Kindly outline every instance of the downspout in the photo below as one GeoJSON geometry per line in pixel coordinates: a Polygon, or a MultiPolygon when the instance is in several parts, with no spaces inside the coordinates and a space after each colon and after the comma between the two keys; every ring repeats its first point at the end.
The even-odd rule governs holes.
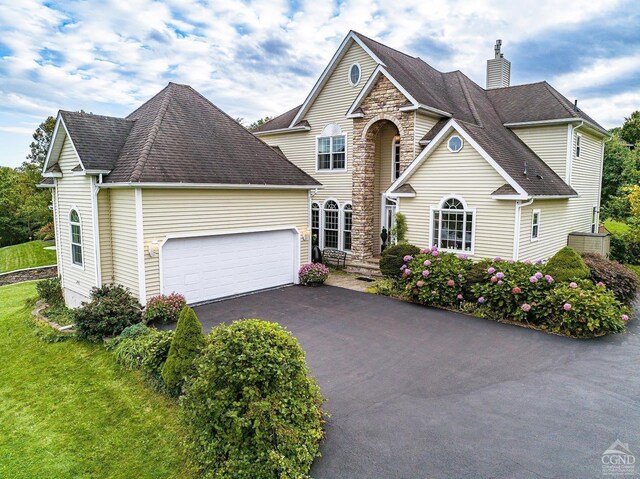
{"type": "Polygon", "coordinates": [[[96,276],[96,285],[99,289],[102,285],[101,268],[100,240],[99,235],[98,202],[98,194],[100,190],[98,184],[98,179],[95,177],[91,177],[92,195],[92,222],[94,241],[94,257],[96,276]]]}
{"type": "Polygon", "coordinates": [[[531,205],[534,201],[533,197],[523,203],[519,200],[516,201],[515,206],[514,238],[513,251],[513,260],[517,262],[519,255],[520,229],[521,225],[521,212],[522,208],[531,205]]]}

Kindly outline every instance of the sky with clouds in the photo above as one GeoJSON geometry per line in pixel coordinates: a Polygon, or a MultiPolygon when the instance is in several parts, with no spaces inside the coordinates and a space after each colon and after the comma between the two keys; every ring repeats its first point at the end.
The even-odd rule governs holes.
{"type": "Polygon", "coordinates": [[[86,0],[76,1],[0,0],[0,166],[17,166],[24,160],[33,131],[43,119],[62,108],[123,117],[171,81],[192,85],[230,115],[252,121],[263,116],[279,114],[302,102],[350,28],[422,59],[441,71],[460,69],[484,87],[486,59],[492,57],[495,38],[502,38],[504,55],[512,62],[512,85],[546,79],[570,99],[578,98],[580,107],[606,127],[616,126],[640,106],[640,12],[636,1],[604,0],[593,2],[565,0],[459,0],[342,0],[336,1],[300,0],[165,0],[86,0]]]}

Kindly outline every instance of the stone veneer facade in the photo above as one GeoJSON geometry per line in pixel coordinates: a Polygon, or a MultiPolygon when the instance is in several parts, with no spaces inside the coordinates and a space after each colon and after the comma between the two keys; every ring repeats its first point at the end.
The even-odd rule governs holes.
{"type": "Polygon", "coordinates": [[[369,94],[363,101],[360,107],[364,116],[353,120],[353,181],[352,194],[353,216],[352,249],[355,259],[361,261],[372,256],[378,249],[378,245],[374,243],[374,208],[379,208],[379,202],[374,198],[376,138],[381,128],[389,122],[395,125],[400,135],[400,156],[401,170],[405,169],[413,160],[415,115],[414,111],[400,112],[400,107],[407,105],[409,100],[382,74],[369,94]]]}

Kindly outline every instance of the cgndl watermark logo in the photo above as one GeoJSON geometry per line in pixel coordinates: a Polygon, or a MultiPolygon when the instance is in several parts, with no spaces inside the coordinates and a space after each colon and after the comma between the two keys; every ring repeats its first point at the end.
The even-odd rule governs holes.
{"type": "Polygon", "coordinates": [[[618,439],[602,454],[602,472],[604,476],[628,476],[635,475],[635,457],[629,449],[628,444],[623,443],[618,439]]]}

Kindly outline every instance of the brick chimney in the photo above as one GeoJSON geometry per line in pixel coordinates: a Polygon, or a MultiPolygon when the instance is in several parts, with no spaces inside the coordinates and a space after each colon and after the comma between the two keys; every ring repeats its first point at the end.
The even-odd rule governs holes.
{"type": "Polygon", "coordinates": [[[495,57],[487,61],[486,89],[490,89],[510,86],[510,75],[511,63],[505,58],[503,53],[501,53],[501,48],[502,42],[499,38],[496,42],[494,49],[495,53],[495,57]]]}

